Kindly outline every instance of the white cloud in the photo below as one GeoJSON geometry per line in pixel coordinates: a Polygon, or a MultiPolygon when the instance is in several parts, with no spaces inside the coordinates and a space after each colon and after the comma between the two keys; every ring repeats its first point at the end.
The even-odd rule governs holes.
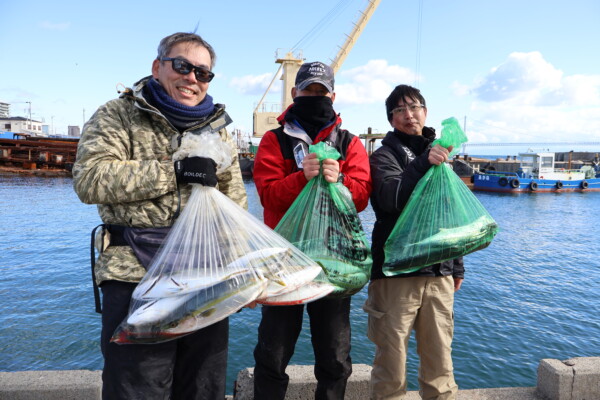
{"type": "Polygon", "coordinates": [[[522,102],[534,101],[541,91],[555,90],[559,88],[563,72],[557,69],[545,60],[539,51],[528,53],[512,53],[505,62],[491,70],[473,89],[473,93],[481,100],[491,102],[512,99],[518,99],[522,102]]]}
{"type": "MultiPolygon", "coordinates": [[[[248,75],[241,77],[235,77],[231,79],[229,86],[233,87],[239,92],[246,95],[262,95],[267,89],[273,79],[273,75],[269,73],[267,73],[260,75],[248,75]]],[[[277,78],[268,93],[276,93],[281,91],[280,85],[277,86],[278,80],[277,78]]]]}
{"type": "Polygon", "coordinates": [[[60,31],[64,31],[70,28],[70,23],[66,22],[62,23],[53,23],[48,21],[44,21],[40,23],[40,27],[44,29],[51,30],[60,31]]]}
{"type": "Polygon", "coordinates": [[[474,97],[471,105],[472,129],[469,135],[470,141],[493,142],[564,142],[600,140],[600,75],[568,75],[544,59],[541,53],[537,52],[513,53],[500,65],[491,69],[488,74],[466,91],[465,86],[456,82],[452,85],[456,93],[469,94],[474,97]]]}
{"type": "Polygon", "coordinates": [[[539,104],[551,106],[554,105],[577,106],[600,106],[600,75],[591,76],[579,75],[572,75],[564,78],[561,83],[561,86],[555,90],[548,93],[544,98],[540,100],[539,104]]]}
{"type": "Polygon", "coordinates": [[[363,104],[382,103],[398,82],[413,82],[415,79],[415,75],[410,69],[394,65],[389,65],[387,61],[382,59],[371,60],[365,65],[347,70],[341,72],[339,81],[343,80],[343,84],[336,84],[336,102],[341,105],[348,104],[363,104]]]}
{"type": "MultiPolygon", "coordinates": [[[[566,75],[561,71],[545,60],[539,51],[528,53],[512,53],[504,63],[494,68],[478,83],[473,86],[470,91],[478,99],[485,102],[500,102],[504,101],[522,105],[547,106],[600,106],[600,75],[566,75]]],[[[456,88],[465,95],[464,85],[455,82],[456,88]]]]}

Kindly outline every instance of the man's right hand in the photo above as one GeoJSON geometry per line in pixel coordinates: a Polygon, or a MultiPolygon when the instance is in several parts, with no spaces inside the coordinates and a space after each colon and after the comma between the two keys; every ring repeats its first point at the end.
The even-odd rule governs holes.
{"type": "Polygon", "coordinates": [[[313,178],[319,174],[321,166],[316,153],[310,153],[303,158],[302,164],[304,175],[307,181],[309,181],[313,178]]]}
{"type": "Polygon", "coordinates": [[[194,183],[214,187],[217,185],[216,167],[216,162],[210,158],[200,157],[188,157],[175,162],[174,165],[178,183],[194,183]]]}

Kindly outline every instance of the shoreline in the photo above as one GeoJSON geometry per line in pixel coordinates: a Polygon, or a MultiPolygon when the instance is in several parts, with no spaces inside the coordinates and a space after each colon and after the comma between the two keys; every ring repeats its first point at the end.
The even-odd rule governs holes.
{"type": "Polygon", "coordinates": [[[65,169],[28,169],[17,167],[12,167],[0,165],[0,174],[4,174],[21,175],[30,176],[53,177],[72,177],[72,173],[65,169]]]}

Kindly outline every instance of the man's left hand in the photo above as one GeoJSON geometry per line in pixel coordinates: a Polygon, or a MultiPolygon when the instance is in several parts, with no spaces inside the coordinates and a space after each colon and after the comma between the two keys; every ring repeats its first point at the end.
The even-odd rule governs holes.
{"type": "Polygon", "coordinates": [[[311,153],[303,159],[302,164],[305,178],[308,181],[315,177],[322,171],[325,180],[330,183],[334,183],[338,181],[339,173],[339,161],[331,159],[326,159],[321,162],[318,159],[316,153],[311,153]]]}
{"type": "Polygon", "coordinates": [[[464,278],[453,278],[454,280],[454,286],[455,292],[459,290],[461,286],[463,281],[464,281],[464,278]]]}
{"type": "Polygon", "coordinates": [[[215,187],[218,182],[216,174],[216,162],[210,158],[193,156],[195,157],[188,157],[175,162],[174,166],[177,179],[178,182],[187,184],[191,183],[200,184],[207,186],[215,187]]]}
{"type": "Polygon", "coordinates": [[[433,165],[439,165],[448,160],[448,154],[452,151],[453,147],[451,146],[447,148],[443,147],[437,144],[431,148],[429,152],[428,161],[433,165]]]}

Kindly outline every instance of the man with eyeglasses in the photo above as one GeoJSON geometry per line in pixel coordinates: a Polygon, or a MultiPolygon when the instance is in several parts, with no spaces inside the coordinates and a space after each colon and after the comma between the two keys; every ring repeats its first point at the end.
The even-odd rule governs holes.
{"type": "Polygon", "coordinates": [[[415,272],[388,277],[383,274],[384,246],[417,183],[433,165],[438,165],[446,161],[451,148],[447,149],[439,145],[431,146],[436,135],[434,129],[425,126],[427,111],[425,100],[418,89],[407,85],[398,85],[385,101],[387,118],[394,129],[386,134],[379,148],[370,157],[371,174],[373,185],[371,204],[375,212],[376,218],[372,235],[372,252],[373,262],[371,280],[368,290],[368,298],[363,308],[368,314],[368,337],[376,346],[371,377],[371,399],[403,399],[407,390],[406,363],[409,338],[414,328],[420,362],[418,376],[421,398],[426,399],[455,399],[458,388],[454,380],[451,347],[454,326],[453,317],[454,292],[460,288],[464,277],[463,258],[428,266],[415,272]]]}
{"type": "MultiPolygon", "coordinates": [[[[281,126],[265,133],[261,140],[255,161],[253,176],[264,210],[264,223],[274,229],[286,212],[310,180],[322,173],[325,180],[331,183],[340,182],[349,189],[358,213],[366,208],[371,187],[368,158],[365,148],[358,137],[341,128],[342,118],[334,111],[333,104],[335,98],[333,69],[326,64],[317,61],[302,64],[297,73],[294,86],[291,91],[293,103],[277,118],[281,126]],[[315,153],[309,153],[309,145],[324,142],[336,148],[342,156],[339,160],[325,159],[320,163],[315,153]]],[[[315,399],[343,400],[347,381],[352,371],[350,352],[351,336],[349,315],[351,298],[332,298],[326,297],[307,304],[306,308],[310,321],[311,340],[315,358],[314,370],[317,381],[315,399]]],[[[261,306],[262,317],[258,331],[258,342],[254,351],[255,364],[254,373],[254,400],[283,400],[286,396],[289,378],[285,371],[292,356],[302,328],[304,305],[287,306],[261,306]]]]}
{"type": "MultiPolygon", "coordinates": [[[[242,207],[247,208],[247,199],[235,146],[225,127],[231,121],[222,104],[215,103],[208,93],[216,57],[213,48],[195,33],[176,33],[162,39],[158,47],[158,54],[151,67],[152,75],[142,79],[123,92],[120,97],[101,106],[84,126],[73,171],[74,189],[84,203],[96,204],[104,226],[102,238],[107,243],[94,266],[95,283],[102,289],[102,319],[101,348],[104,359],[102,399],[192,399],[221,400],[225,398],[225,389],[229,326],[226,319],[186,336],[170,341],[153,344],[116,344],[109,341],[117,327],[127,315],[132,292],[145,273],[152,255],[159,247],[143,245],[151,239],[164,238],[191,194],[191,183],[214,186],[242,207]],[[172,158],[183,133],[217,133],[223,141],[231,144],[231,167],[217,174],[214,160],[200,157],[188,157],[174,164],[172,158]],[[139,240],[132,240],[132,231],[139,240]]],[[[97,296],[97,311],[101,307],[97,296]]]]}

